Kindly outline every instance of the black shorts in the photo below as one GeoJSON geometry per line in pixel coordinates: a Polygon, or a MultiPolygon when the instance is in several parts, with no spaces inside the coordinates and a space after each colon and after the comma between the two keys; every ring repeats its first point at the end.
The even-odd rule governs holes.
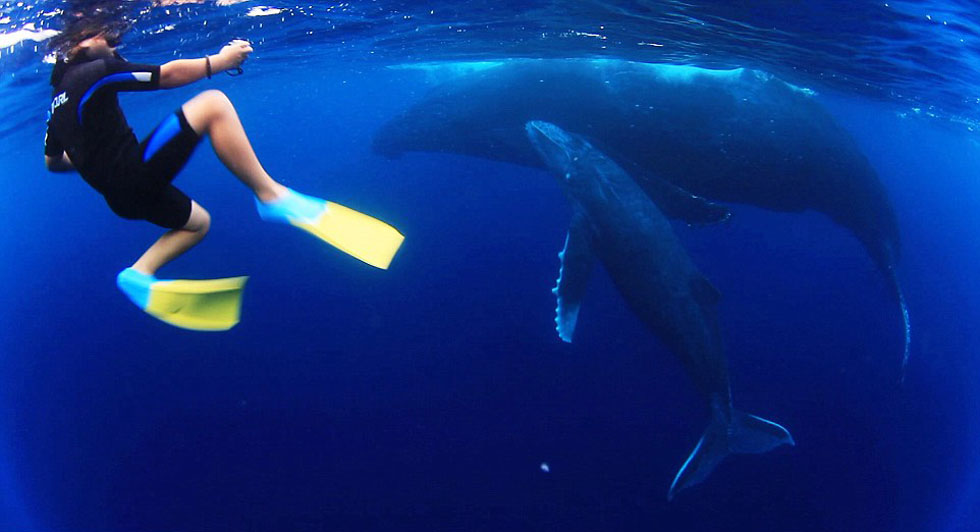
{"type": "Polygon", "coordinates": [[[133,176],[124,180],[124,183],[106,192],[105,197],[111,209],[119,216],[129,219],[142,219],[168,229],[181,228],[187,224],[191,211],[191,199],[170,183],[185,165],[202,138],[189,125],[182,110],[178,109],[175,113],[164,119],[140,145],[141,163],[133,176]]]}

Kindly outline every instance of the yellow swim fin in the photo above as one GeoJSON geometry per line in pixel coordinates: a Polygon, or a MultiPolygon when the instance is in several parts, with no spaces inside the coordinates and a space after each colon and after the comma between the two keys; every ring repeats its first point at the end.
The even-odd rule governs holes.
{"type": "Polygon", "coordinates": [[[404,240],[404,236],[392,226],[377,219],[336,203],[305,195],[290,190],[286,197],[270,203],[266,203],[256,200],[258,212],[264,220],[288,223],[306,231],[346,253],[366,263],[381,269],[387,269],[404,240]]]}
{"type": "Polygon", "coordinates": [[[387,269],[405,237],[393,227],[379,220],[339,204],[327,200],[326,207],[318,217],[311,222],[296,220],[291,224],[307,231],[344,252],[366,263],[381,269],[387,269]]]}
{"type": "Polygon", "coordinates": [[[160,280],[127,267],[117,276],[117,285],[135,304],[149,314],[167,323],[181,328],[203,331],[221,331],[230,329],[239,322],[242,293],[248,276],[206,280],[160,280]]]}

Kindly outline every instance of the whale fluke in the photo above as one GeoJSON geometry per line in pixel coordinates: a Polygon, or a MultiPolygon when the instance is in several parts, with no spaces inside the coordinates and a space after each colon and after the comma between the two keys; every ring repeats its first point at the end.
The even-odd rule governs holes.
{"type": "Polygon", "coordinates": [[[783,444],[795,445],[793,438],[785,428],[773,422],[733,409],[726,415],[722,406],[715,400],[712,407],[712,418],[702,437],[675,477],[668,493],[668,501],[672,500],[678,491],[702,482],[726,456],[733,453],[746,454],[751,453],[758,454],[767,452],[783,444]]]}

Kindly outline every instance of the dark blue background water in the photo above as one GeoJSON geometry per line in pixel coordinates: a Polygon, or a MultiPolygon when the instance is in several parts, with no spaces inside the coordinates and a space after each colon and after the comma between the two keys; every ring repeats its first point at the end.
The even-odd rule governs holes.
{"type": "MultiPolygon", "coordinates": [[[[798,446],[728,460],[703,484],[666,503],[666,487],[704,429],[705,409],[675,360],[629,312],[603,272],[596,272],[573,345],[559,343],[553,329],[553,286],[569,210],[555,181],[543,172],[461,157],[413,154],[389,162],[369,152],[370,138],[380,124],[419,98],[429,85],[419,72],[383,69],[384,62],[289,57],[288,47],[271,43],[272,52],[254,57],[245,76],[163,93],[124,95],[122,103],[138,135],[201,88],[221,88],[234,100],[266,169],[289,185],[379,216],[402,230],[407,240],[389,272],[374,270],[290,228],[260,222],[247,195],[204,145],[176,183],[213,213],[213,229],[204,244],[160,273],[171,278],[250,274],[240,326],[224,334],[203,334],[174,329],[140,313],[115,289],[113,279],[159,232],[148,224],[119,221],[75,175],[46,174],[40,162],[46,90],[40,68],[31,63],[5,79],[0,96],[8,116],[34,115],[4,130],[0,151],[0,209],[6,221],[0,232],[0,490],[0,531],[288,530],[960,530],[978,530],[978,445],[977,281],[980,147],[970,131],[910,113],[903,100],[871,101],[860,91],[815,85],[820,99],[855,138],[878,171],[898,213],[903,239],[902,275],[912,313],[913,350],[906,384],[896,385],[902,335],[896,310],[879,275],[854,237],[817,214],[778,214],[738,205],[731,224],[709,228],[676,228],[697,263],[723,294],[722,323],[738,405],[790,428],[798,446]]],[[[128,51],[130,59],[161,62],[172,58],[149,45],[128,51]]],[[[28,62],[20,51],[0,60],[28,62]]]]}

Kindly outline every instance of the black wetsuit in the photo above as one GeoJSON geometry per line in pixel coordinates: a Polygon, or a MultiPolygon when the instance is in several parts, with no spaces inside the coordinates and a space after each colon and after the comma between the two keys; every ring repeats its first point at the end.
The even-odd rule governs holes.
{"type": "Polygon", "coordinates": [[[129,219],[143,219],[167,228],[182,228],[190,218],[191,200],[170,183],[191,156],[200,139],[187,122],[181,110],[169,116],[142,142],[138,142],[118,105],[117,92],[156,90],[160,88],[160,67],[130,63],[117,57],[69,64],[59,62],[52,74],[53,97],[49,114],[45,148],[45,155],[58,158],[65,152],[84,180],[102,194],[113,211],[121,217],[129,219]]]}

